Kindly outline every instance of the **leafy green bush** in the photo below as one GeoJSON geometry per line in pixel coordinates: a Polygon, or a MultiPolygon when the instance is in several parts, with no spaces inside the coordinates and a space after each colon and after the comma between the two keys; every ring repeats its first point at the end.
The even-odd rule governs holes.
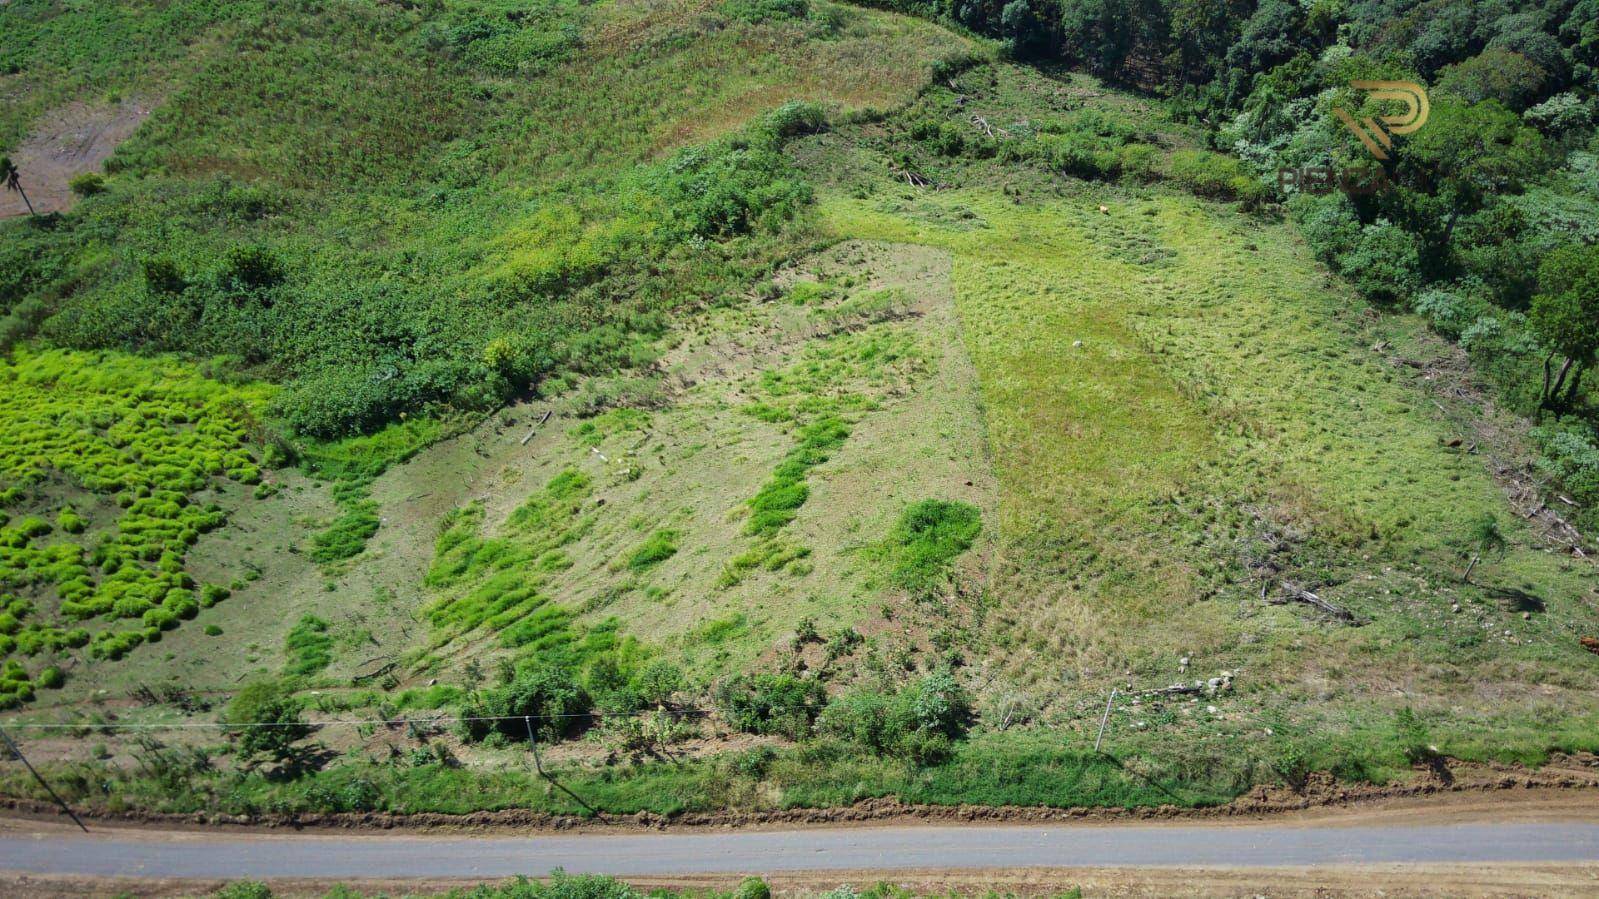
{"type": "Polygon", "coordinates": [[[744,139],[726,139],[710,146],[685,149],[638,179],[641,190],[658,199],[665,212],[665,226],[677,240],[722,239],[777,227],[795,217],[802,206],[810,202],[813,192],[782,155],[773,137],[757,143],[744,139]]]}
{"type": "Polygon", "coordinates": [[[607,652],[596,657],[585,670],[583,683],[596,708],[608,713],[624,713],[666,705],[676,693],[686,688],[686,681],[680,668],[664,660],[653,660],[640,666],[630,652],[607,652]]]}
{"type": "Polygon", "coordinates": [[[230,249],[225,256],[216,280],[219,288],[227,292],[245,293],[264,290],[278,285],[284,280],[286,273],[284,264],[272,250],[263,246],[242,246],[230,249]]]}
{"type": "Polygon", "coordinates": [[[780,144],[792,138],[822,132],[827,126],[827,117],[824,108],[815,103],[800,101],[788,101],[764,116],[756,127],[769,144],[780,144]]]}
{"type": "Polygon", "coordinates": [[[722,715],[733,727],[746,732],[760,734],[780,734],[796,740],[807,736],[825,701],[826,695],[821,683],[813,679],[801,679],[790,674],[737,675],[721,683],[715,691],[715,702],[722,715]]]}
{"type": "Polygon", "coordinates": [[[71,192],[80,197],[88,197],[102,192],[106,189],[103,176],[96,172],[85,172],[74,176],[68,182],[68,186],[71,192]]]}
{"type": "Polygon", "coordinates": [[[633,689],[637,692],[644,705],[657,706],[666,704],[673,695],[686,688],[687,683],[682,670],[675,665],[664,660],[655,660],[642,667],[632,680],[633,689]]]}
{"type": "Polygon", "coordinates": [[[1396,224],[1383,219],[1362,227],[1346,200],[1306,197],[1298,201],[1299,208],[1309,214],[1301,218],[1301,227],[1309,244],[1332,268],[1349,278],[1360,292],[1374,303],[1394,305],[1408,304],[1422,284],[1418,244],[1415,237],[1396,224]]]}
{"type": "Polygon", "coordinates": [[[947,669],[939,669],[888,694],[866,688],[858,688],[839,695],[829,702],[817,721],[818,732],[844,739],[878,755],[910,758],[918,764],[934,764],[948,757],[955,741],[965,735],[973,717],[971,698],[947,669]]]}
{"type": "Polygon", "coordinates": [[[328,623],[315,615],[305,614],[288,633],[285,640],[285,649],[288,659],[283,672],[290,676],[306,676],[320,672],[330,664],[333,641],[328,632],[328,623]]]}
{"type": "Polygon", "coordinates": [[[166,257],[155,257],[144,260],[141,264],[146,289],[153,295],[180,295],[189,285],[179,265],[166,257]]]}
{"type": "Polygon", "coordinates": [[[1416,239],[1397,225],[1380,220],[1363,228],[1360,239],[1353,251],[1340,258],[1340,267],[1362,293],[1374,302],[1389,305],[1407,304],[1421,283],[1421,259],[1416,239]]]}
{"type": "Polygon", "coordinates": [[[1458,341],[1468,328],[1481,318],[1492,313],[1493,309],[1491,304],[1468,292],[1435,288],[1421,293],[1413,303],[1415,311],[1427,318],[1438,333],[1458,341]]]}
{"type": "Polygon", "coordinates": [[[383,796],[378,787],[370,780],[360,777],[353,777],[336,784],[316,784],[307,790],[306,799],[314,807],[330,812],[363,812],[380,810],[383,806],[383,796]]]}
{"type": "Polygon", "coordinates": [[[551,872],[548,880],[542,882],[521,877],[511,884],[479,887],[465,899],[644,899],[644,895],[627,884],[611,877],[599,875],[571,875],[558,868],[551,872]]]}
{"type": "Polygon", "coordinates": [[[467,720],[462,722],[462,730],[467,739],[480,740],[496,732],[514,739],[526,739],[529,722],[541,738],[551,740],[575,734],[587,726],[591,703],[588,694],[572,671],[561,667],[538,665],[518,672],[510,683],[469,697],[462,708],[462,717],[469,719],[506,719],[502,720],[467,720]]]}
{"type": "Polygon", "coordinates": [[[273,894],[270,888],[264,883],[249,881],[237,881],[224,886],[213,894],[214,899],[272,899],[273,894]]]}
{"type": "Polygon", "coordinates": [[[1557,478],[1582,508],[1577,514],[1578,520],[1590,527],[1599,525],[1599,439],[1590,428],[1572,423],[1547,425],[1533,430],[1543,453],[1541,465],[1545,472],[1557,478]]]}
{"type": "Polygon", "coordinates": [[[265,758],[277,761],[287,761],[296,755],[295,743],[309,735],[312,729],[302,719],[300,706],[287,686],[277,681],[262,681],[243,687],[229,702],[222,716],[226,732],[234,741],[242,757],[249,759],[265,758]]]}
{"type": "Polygon", "coordinates": [[[739,883],[732,895],[732,899],[771,899],[771,888],[763,879],[756,877],[747,877],[739,883]]]}

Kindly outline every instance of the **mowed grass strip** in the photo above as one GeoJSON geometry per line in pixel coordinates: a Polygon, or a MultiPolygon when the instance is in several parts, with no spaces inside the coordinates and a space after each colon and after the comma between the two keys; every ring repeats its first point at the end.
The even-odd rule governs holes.
{"type": "Polygon", "coordinates": [[[1129,673],[1164,684],[1180,656],[1203,656],[1213,668],[1253,666],[1262,690],[1289,683],[1272,701],[1376,695],[1391,678],[1413,678],[1418,695],[1465,697],[1445,668],[1483,666],[1510,684],[1591,667],[1568,631],[1595,625],[1584,599],[1592,575],[1553,556],[1518,521],[1482,459],[1447,450],[1455,433],[1417,383],[1375,349],[1403,320],[1380,320],[1315,262],[1288,228],[1183,195],[1066,183],[1062,198],[1021,205],[979,190],[923,192],[920,206],[972,209],[988,227],[943,227],[955,216],[905,215],[880,199],[823,198],[824,218],[837,235],[919,243],[951,250],[965,341],[978,369],[1001,490],[997,649],[1025,687],[1058,692],[1058,668],[1097,684],[1129,673]],[[1331,625],[1302,608],[1260,603],[1258,577],[1240,563],[1241,550],[1277,515],[1306,529],[1292,560],[1372,623],[1363,629],[1331,625]],[[1475,529],[1490,517],[1501,522],[1511,546],[1477,566],[1481,584],[1516,586],[1546,601],[1549,615],[1512,617],[1477,587],[1459,586],[1475,529]],[[1148,253],[1128,254],[1123,245],[1133,230],[1148,253]],[[1452,600],[1466,604],[1471,614],[1450,616],[1452,600]]]}

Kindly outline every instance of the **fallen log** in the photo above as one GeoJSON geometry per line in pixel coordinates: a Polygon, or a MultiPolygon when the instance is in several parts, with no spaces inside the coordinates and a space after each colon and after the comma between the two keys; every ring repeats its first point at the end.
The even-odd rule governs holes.
{"type": "Polygon", "coordinates": [[[532,438],[540,427],[551,417],[553,410],[546,410],[543,416],[534,426],[520,442],[520,445],[525,446],[532,438]]]}
{"type": "Polygon", "coordinates": [[[1316,594],[1291,582],[1284,581],[1281,585],[1286,600],[1291,600],[1307,604],[1339,620],[1349,624],[1355,624],[1359,621],[1354,614],[1348,610],[1328,601],[1316,594]]]}
{"type": "Polygon", "coordinates": [[[1138,700],[1170,696],[1197,695],[1215,696],[1232,689],[1233,675],[1232,671],[1223,671],[1219,676],[1200,681],[1174,683],[1166,687],[1134,691],[1126,694],[1138,700]]]}
{"type": "Polygon", "coordinates": [[[388,674],[397,668],[399,663],[396,661],[390,661],[370,673],[354,675],[351,679],[353,684],[362,684],[376,680],[388,674]]]}

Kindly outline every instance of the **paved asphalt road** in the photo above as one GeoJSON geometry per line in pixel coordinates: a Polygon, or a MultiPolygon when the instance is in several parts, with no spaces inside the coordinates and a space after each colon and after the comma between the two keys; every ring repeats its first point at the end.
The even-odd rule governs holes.
{"type": "Polygon", "coordinates": [[[1268,866],[1346,863],[1599,862],[1599,823],[1552,823],[1348,826],[1278,824],[1150,826],[895,826],[777,831],[510,837],[292,835],[127,832],[71,837],[54,828],[0,835],[0,870],[55,874],[189,878],[493,878],[519,874],[543,874],[558,866],[570,872],[647,875],[871,869],[1182,865],[1268,866]]]}

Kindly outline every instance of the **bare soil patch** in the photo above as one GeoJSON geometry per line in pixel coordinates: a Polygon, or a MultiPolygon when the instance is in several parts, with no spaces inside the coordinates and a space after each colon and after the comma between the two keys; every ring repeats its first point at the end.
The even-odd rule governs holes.
{"type": "MultiPolygon", "coordinates": [[[[68,210],[75,199],[68,186],[70,179],[79,174],[98,170],[121,142],[129,137],[148,116],[155,104],[139,99],[127,99],[116,105],[73,103],[48,113],[41,118],[33,133],[10,154],[18,168],[22,186],[36,213],[43,214],[68,210]]],[[[0,218],[26,215],[28,210],[21,196],[14,192],[0,192],[0,218]]]]}

